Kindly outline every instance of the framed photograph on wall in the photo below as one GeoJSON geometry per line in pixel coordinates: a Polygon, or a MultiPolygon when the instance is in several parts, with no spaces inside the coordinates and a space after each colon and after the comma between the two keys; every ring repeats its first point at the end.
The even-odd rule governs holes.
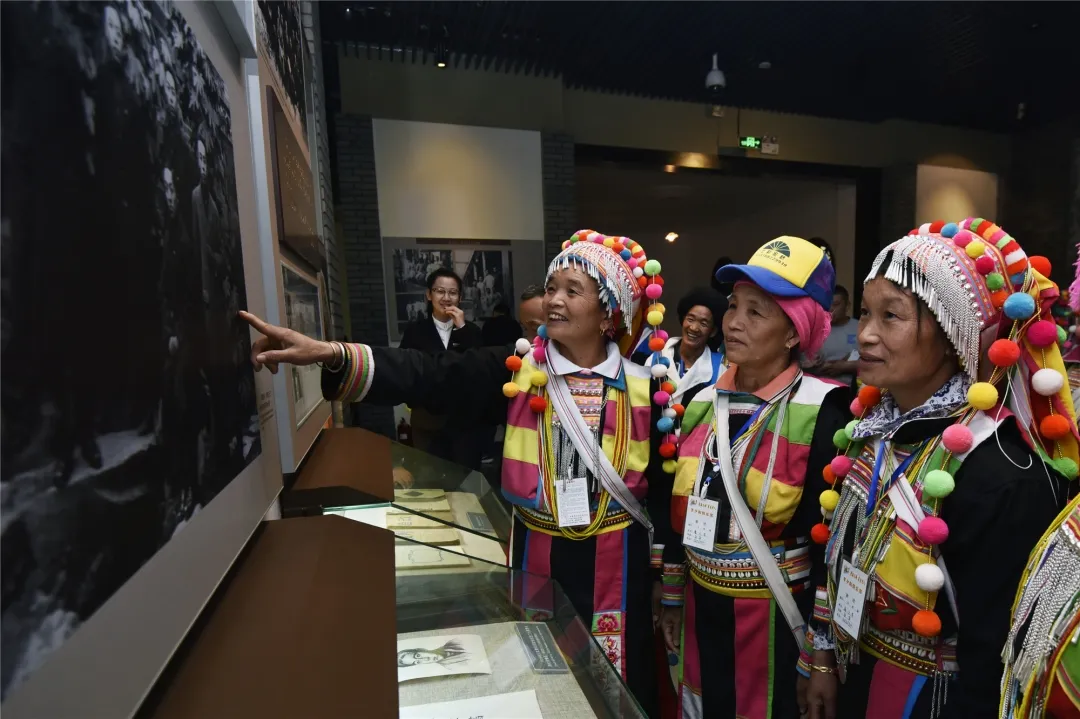
{"type": "Polygon", "coordinates": [[[436,269],[445,268],[453,270],[462,280],[462,291],[459,303],[467,320],[480,326],[494,315],[495,308],[504,303],[514,315],[517,302],[514,292],[513,271],[513,253],[509,242],[470,243],[427,241],[418,242],[414,240],[410,246],[404,241],[384,241],[389,280],[387,284],[393,288],[388,307],[391,342],[399,342],[408,323],[427,317],[428,311],[426,278],[436,269]]]}
{"type": "MultiPolygon", "coordinates": [[[[323,302],[323,295],[320,279],[311,277],[283,260],[281,264],[285,324],[288,328],[319,341],[325,340],[323,302]]],[[[298,367],[289,365],[290,387],[294,402],[296,427],[300,428],[323,401],[321,386],[321,371],[318,366],[298,367]]]]}

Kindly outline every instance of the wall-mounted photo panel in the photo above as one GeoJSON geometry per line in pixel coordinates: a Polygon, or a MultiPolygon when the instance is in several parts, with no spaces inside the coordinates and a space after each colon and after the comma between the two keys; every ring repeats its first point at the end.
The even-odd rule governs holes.
{"type": "Polygon", "coordinates": [[[319,232],[319,221],[317,217],[313,175],[309,157],[302,148],[285,117],[283,108],[272,88],[267,88],[267,116],[270,132],[272,182],[279,234],[279,241],[301,257],[314,271],[320,271],[325,261],[325,251],[319,232]]]}
{"type": "MultiPolygon", "coordinates": [[[[322,293],[319,280],[310,276],[284,261],[281,266],[284,301],[285,326],[308,337],[319,340],[325,340],[322,293]]],[[[298,430],[324,401],[321,388],[321,370],[317,365],[305,367],[289,367],[295,418],[294,425],[298,430]]]]}
{"type": "Polygon", "coordinates": [[[258,0],[256,10],[256,26],[260,55],[266,58],[270,82],[278,95],[289,122],[295,124],[295,131],[306,155],[307,149],[307,116],[308,94],[305,67],[308,63],[303,33],[299,0],[258,0]]]}
{"type": "Polygon", "coordinates": [[[265,310],[254,224],[250,140],[238,52],[213,5],[130,2],[3,3],[2,42],[6,60],[2,102],[2,232],[0,248],[0,362],[3,366],[0,436],[0,546],[3,566],[0,689],[6,716],[126,716],[141,698],[281,487],[270,382],[255,377],[250,361],[250,329],[236,316],[240,309],[265,310]]]}

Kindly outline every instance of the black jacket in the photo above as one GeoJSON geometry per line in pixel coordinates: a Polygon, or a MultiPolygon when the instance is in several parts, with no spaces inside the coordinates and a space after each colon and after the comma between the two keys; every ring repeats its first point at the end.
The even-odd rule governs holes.
{"type": "MultiPolygon", "coordinates": [[[[425,318],[411,322],[404,331],[400,345],[400,349],[411,349],[433,354],[440,354],[446,352],[461,352],[483,345],[480,327],[468,321],[460,328],[452,329],[448,344],[444,348],[443,341],[433,320],[430,315],[425,318]]],[[[446,425],[446,417],[432,412],[422,407],[411,406],[413,429],[433,431],[442,430],[446,425]]]]}
{"type": "Polygon", "coordinates": [[[500,315],[485,321],[482,331],[482,346],[502,346],[514,343],[524,335],[521,326],[512,316],[500,315]]]}

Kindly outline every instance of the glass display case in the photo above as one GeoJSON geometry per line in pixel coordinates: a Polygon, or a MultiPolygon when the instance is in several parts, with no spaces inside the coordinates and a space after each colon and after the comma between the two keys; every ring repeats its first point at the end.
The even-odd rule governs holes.
{"type": "MultiPolygon", "coordinates": [[[[400,717],[418,719],[451,716],[509,716],[527,719],[637,718],[645,715],[557,584],[548,579],[477,561],[472,572],[420,572],[399,566],[396,575],[397,664],[400,717]]],[[[441,549],[397,539],[397,556],[430,562],[441,549]]]]}
{"type": "Polygon", "coordinates": [[[483,475],[400,443],[389,441],[393,481],[393,499],[377,499],[373,497],[347,497],[323,507],[322,514],[333,514],[392,530],[402,542],[409,540],[436,547],[463,557],[429,566],[412,566],[412,570],[426,573],[448,571],[478,571],[476,560],[506,566],[508,556],[511,521],[507,506],[483,475]]]}

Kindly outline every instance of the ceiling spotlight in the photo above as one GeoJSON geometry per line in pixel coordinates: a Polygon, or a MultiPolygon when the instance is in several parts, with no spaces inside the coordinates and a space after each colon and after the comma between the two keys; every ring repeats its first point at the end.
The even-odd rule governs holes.
{"type": "Polygon", "coordinates": [[[770,61],[763,61],[758,64],[759,69],[766,70],[771,69],[772,66],[770,61]]]}
{"type": "Polygon", "coordinates": [[[665,235],[665,240],[669,242],[673,242],[677,239],[679,235],[674,232],[670,232],[665,235]]]}
{"type": "Polygon", "coordinates": [[[667,173],[675,173],[676,171],[676,166],[672,164],[668,164],[664,166],[664,171],[667,173]]]}

